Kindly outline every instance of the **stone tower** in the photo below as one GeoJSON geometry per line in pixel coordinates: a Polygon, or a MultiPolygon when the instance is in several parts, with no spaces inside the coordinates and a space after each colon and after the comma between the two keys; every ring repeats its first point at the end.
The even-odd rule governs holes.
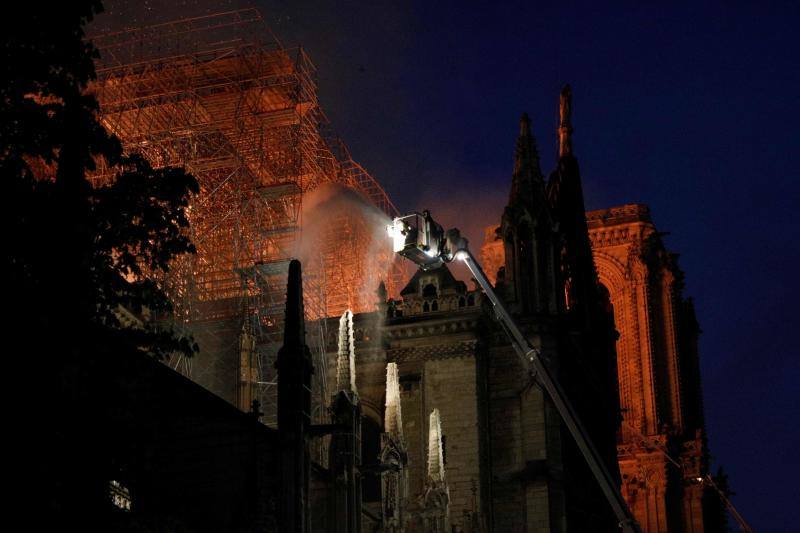
{"type": "Polygon", "coordinates": [[[707,453],[703,430],[704,426],[697,345],[699,331],[692,302],[682,296],[683,274],[677,266],[677,255],[667,251],[645,205],[631,204],[619,207],[589,212],[587,216],[597,269],[619,334],[617,343],[619,391],[623,422],[619,435],[619,461],[623,479],[623,493],[637,518],[648,532],[682,531],[693,532],[704,531],[703,488],[693,481],[707,473],[707,453]]]}
{"type": "MultiPolygon", "coordinates": [[[[566,86],[560,96],[559,152],[558,165],[546,182],[542,175],[528,116],[523,115],[516,147],[510,199],[495,235],[494,250],[484,250],[482,257],[492,260],[485,266],[491,271],[501,264],[497,271],[496,284],[531,340],[540,347],[545,361],[557,377],[612,475],[618,479],[615,440],[619,417],[616,389],[616,367],[612,324],[602,304],[584,214],[584,203],[579,166],[573,150],[570,89],[566,86]]],[[[581,453],[547,397],[537,390],[530,391],[522,386],[519,407],[503,407],[504,411],[517,408],[524,425],[533,433],[523,440],[522,453],[528,470],[523,477],[524,498],[533,503],[540,515],[536,522],[529,522],[526,527],[545,527],[557,531],[578,531],[607,526],[614,523],[610,510],[581,453]],[[548,513],[540,514],[543,506],[548,507],[548,513]]],[[[507,373],[525,371],[513,364],[505,368],[499,351],[490,357],[490,366],[499,367],[490,377],[490,386],[501,390],[514,381],[507,373]]],[[[522,528],[522,524],[509,523],[504,527],[515,530],[522,528]]],[[[503,411],[490,413],[490,419],[502,417],[503,411]]]]}

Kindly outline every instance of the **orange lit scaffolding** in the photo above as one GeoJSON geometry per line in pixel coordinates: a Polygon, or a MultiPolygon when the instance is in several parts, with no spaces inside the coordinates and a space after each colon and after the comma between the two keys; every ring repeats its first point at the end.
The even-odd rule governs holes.
{"type": "MultiPolygon", "coordinates": [[[[391,218],[398,213],[380,185],[352,158],[343,143],[333,135],[317,100],[314,66],[302,49],[284,49],[254,9],[205,16],[92,37],[100,53],[97,82],[91,87],[100,102],[102,124],[121,139],[126,150],[143,154],[154,166],[183,165],[198,179],[201,191],[190,207],[191,233],[198,254],[178,261],[164,284],[176,306],[176,325],[192,333],[202,349],[192,361],[173,361],[178,370],[245,410],[258,398],[267,424],[275,424],[275,357],[281,342],[287,268],[302,236],[302,197],[325,183],[337,183],[354,190],[391,218]]],[[[306,312],[315,355],[318,407],[327,401],[324,319],[350,306],[354,312],[373,310],[374,298],[355,296],[351,288],[383,280],[390,294],[398,293],[403,273],[389,254],[366,272],[363,254],[355,253],[351,243],[372,239],[370,228],[354,212],[331,241],[319,243],[317,257],[304,268],[306,312]]]]}

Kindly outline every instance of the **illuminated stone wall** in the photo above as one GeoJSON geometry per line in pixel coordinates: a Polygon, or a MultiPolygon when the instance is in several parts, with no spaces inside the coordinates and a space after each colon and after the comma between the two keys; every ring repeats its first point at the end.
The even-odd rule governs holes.
{"type": "Polygon", "coordinates": [[[620,400],[623,418],[618,448],[624,495],[648,533],[679,529],[683,531],[704,531],[701,503],[702,490],[691,481],[706,472],[702,405],[697,347],[698,328],[691,302],[682,297],[683,274],[678,267],[676,255],[667,251],[645,205],[630,204],[586,214],[599,280],[608,292],[619,337],[617,347],[620,400]],[[672,464],[662,450],[666,451],[680,466],[672,464]]]}

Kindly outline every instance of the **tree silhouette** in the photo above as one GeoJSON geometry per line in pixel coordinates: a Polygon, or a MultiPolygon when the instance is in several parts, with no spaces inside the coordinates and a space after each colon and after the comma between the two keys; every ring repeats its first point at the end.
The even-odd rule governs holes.
{"type": "Polygon", "coordinates": [[[97,101],[87,90],[95,75],[96,49],[84,37],[83,26],[103,9],[99,0],[83,0],[43,4],[28,2],[16,7],[15,16],[2,16],[3,59],[0,73],[0,183],[4,189],[4,266],[8,281],[4,299],[12,357],[5,357],[6,371],[17,386],[7,387],[17,402],[14,415],[20,438],[19,456],[28,469],[17,488],[22,498],[37,507],[28,520],[41,525],[58,523],[61,530],[73,521],[91,529],[86,519],[102,522],[108,497],[109,463],[108,444],[97,405],[114,390],[105,386],[108,360],[143,352],[160,359],[179,353],[190,357],[198,349],[192,340],[153,320],[133,328],[118,318],[121,306],[134,313],[168,314],[172,305],[153,278],[168,271],[174,257],[195,251],[187,235],[187,208],[192,194],[198,192],[197,181],[182,168],[152,168],[142,156],[124,154],[120,142],[99,123],[97,101]],[[111,170],[112,178],[94,186],[89,178],[99,162],[111,170]]]}
{"type": "Polygon", "coordinates": [[[150,323],[144,331],[121,327],[115,312],[119,304],[137,313],[145,307],[157,312],[170,311],[170,303],[146,273],[166,272],[173,257],[194,250],[184,231],[188,224],[186,213],[190,193],[198,191],[197,182],[181,168],[153,169],[140,155],[123,156],[119,141],[102,127],[97,118],[97,101],[85,91],[94,74],[95,49],[83,39],[82,25],[100,9],[99,2],[89,1],[49,7],[45,10],[32,8],[25,25],[17,20],[6,28],[5,58],[0,96],[0,170],[4,184],[13,187],[11,209],[6,212],[12,229],[6,255],[15,281],[13,289],[24,306],[38,297],[46,300],[61,297],[44,308],[37,303],[36,312],[28,318],[47,319],[46,315],[58,313],[47,325],[66,321],[71,338],[89,324],[129,335],[140,348],[162,358],[177,350],[191,356],[194,347],[188,342],[150,323]],[[118,174],[106,185],[92,187],[86,173],[95,170],[96,160],[102,160],[118,174]],[[35,174],[36,168],[45,169],[45,176],[35,174]]]}

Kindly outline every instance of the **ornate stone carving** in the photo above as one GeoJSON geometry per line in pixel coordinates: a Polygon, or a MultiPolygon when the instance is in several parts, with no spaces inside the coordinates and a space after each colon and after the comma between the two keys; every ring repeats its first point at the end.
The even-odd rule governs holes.
{"type": "Polygon", "coordinates": [[[476,340],[439,345],[431,345],[402,348],[393,348],[388,351],[388,359],[399,363],[411,361],[449,359],[463,357],[474,357],[477,344],[476,340]]]}

